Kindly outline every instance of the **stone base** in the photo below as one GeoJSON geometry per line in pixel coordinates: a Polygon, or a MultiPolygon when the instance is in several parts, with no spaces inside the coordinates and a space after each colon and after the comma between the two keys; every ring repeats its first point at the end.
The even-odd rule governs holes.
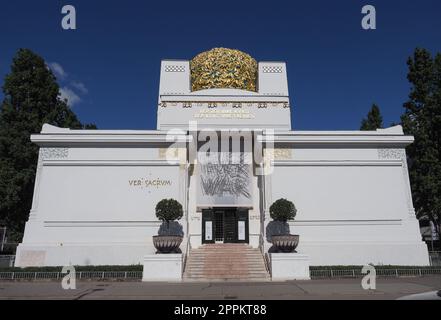
{"type": "Polygon", "coordinates": [[[310,271],[309,273],[310,261],[309,256],[307,255],[296,253],[269,253],[271,274],[273,281],[290,280],[310,280],[310,271]]]}
{"type": "Polygon", "coordinates": [[[24,244],[20,244],[17,248],[15,263],[15,267],[32,267],[55,266],[67,266],[71,265],[80,266],[96,266],[119,265],[142,265],[144,255],[153,254],[157,251],[153,246],[145,242],[137,243],[111,243],[107,244],[87,243],[75,243],[59,245],[51,244],[38,244],[34,245],[24,244]]]}
{"type": "Polygon", "coordinates": [[[421,241],[408,243],[404,241],[392,243],[390,242],[371,242],[367,241],[361,242],[309,242],[305,241],[299,244],[298,250],[308,254],[311,260],[311,265],[315,266],[338,265],[357,265],[362,266],[370,264],[377,265],[421,266],[429,266],[430,264],[427,245],[421,241]]]}
{"type": "Polygon", "coordinates": [[[144,256],[143,278],[142,281],[147,282],[163,281],[178,282],[182,281],[183,266],[182,259],[182,254],[155,254],[144,256]]]}

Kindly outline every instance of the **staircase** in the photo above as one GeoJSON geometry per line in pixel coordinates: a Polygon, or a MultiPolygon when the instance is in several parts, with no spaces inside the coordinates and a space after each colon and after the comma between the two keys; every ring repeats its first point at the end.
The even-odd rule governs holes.
{"type": "Polygon", "coordinates": [[[246,244],[208,244],[196,249],[191,249],[186,264],[184,274],[184,281],[269,281],[270,277],[265,265],[264,259],[259,249],[255,249],[246,244]]]}

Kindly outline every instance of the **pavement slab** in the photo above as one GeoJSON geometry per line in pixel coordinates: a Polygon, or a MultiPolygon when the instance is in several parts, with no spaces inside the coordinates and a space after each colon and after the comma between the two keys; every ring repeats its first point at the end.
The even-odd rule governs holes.
{"type": "Polygon", "coordinates": [[[107,300],[111,299],[134,300],[232,300],[285,300],[328,299],[336,300],[345,299],[395,299],[407,295],[432,291],[441,289],[441,276],[434,277],[377,279],[376,290],[364,290],[361,286],[361,279],[328,279],[305,281],[266,282],[228,282],[166,283],[120,282],[103,281],[99,282],[85,281],[77,281],[77,290],[63,290],[60,282],[52,281],[44,281],[0,282],[0,300],[28,299],[51,300],[107,300]]]}

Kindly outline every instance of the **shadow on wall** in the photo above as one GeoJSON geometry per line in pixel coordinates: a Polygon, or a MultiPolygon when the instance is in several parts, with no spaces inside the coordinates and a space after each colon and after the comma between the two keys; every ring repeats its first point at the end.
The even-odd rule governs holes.
{"type": "Polygon", "coordinates": [[[183,226],[178,222],[176,221],[170,221],[169,223],[165,222],[162,223],[158,231],[158,235],[165,236],[184,236],[183,226]]]}
{"type": "MultiPolygon", "coordinates": [[[[287,222],[277,221],[273,221],[269,222],[266,228],[266,238],[267,242],[272,243],[272,236],[279,235],[285,235],[290,234],[290,228],[288,223],[287,222]]],[[[276,253],[280,251],[273,245],[268,249],[268,253],[276,253]]]]}

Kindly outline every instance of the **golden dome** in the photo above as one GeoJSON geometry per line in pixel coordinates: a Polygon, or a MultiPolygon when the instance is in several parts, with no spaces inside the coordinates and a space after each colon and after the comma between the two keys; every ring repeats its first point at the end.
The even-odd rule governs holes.
{"type": "Polygon", "coordinates": [[[192,91],[196,91],[204,89],[217,88],[230,88],[246,90],[255,92],[257,87],[257,62],[249,55],[238,50],[223,48],[215,48],[199,54],[191,60],[190,64],[191,70],[191,79],[192,91]]]}

